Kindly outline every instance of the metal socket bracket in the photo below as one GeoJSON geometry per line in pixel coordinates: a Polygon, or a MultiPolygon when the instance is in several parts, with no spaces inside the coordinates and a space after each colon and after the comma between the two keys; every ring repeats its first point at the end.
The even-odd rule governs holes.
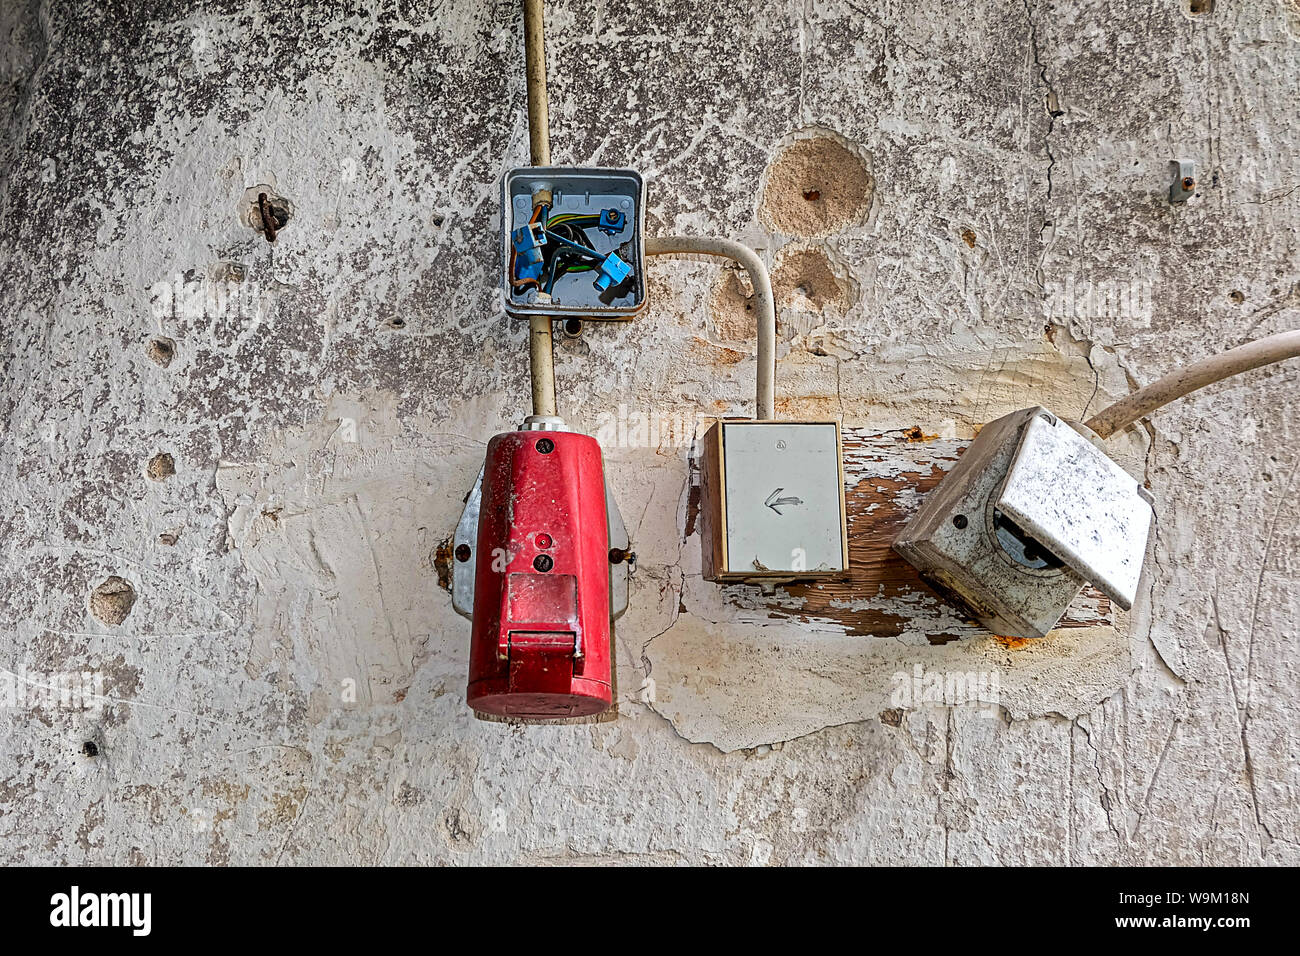
{"type": "MultiPolygon", "coordinates": [[[[604,320],[629,320],[644,307],[646,299],[644,236],[645,183],[639,173],[631,169],[548,166],[519,168],[508,171],[502,179],[501,286],[505,311],[512,316],[525,318],[536,315],[604,320]],[[520,286],[512,284],[513,232],[528,225],[534,212],[534,196],[550,193],[552,218],[583,215],[592,224],[583,227],[590,249],[603,257],[616,256],[605,263],[584,264],[583,271],[572,270],[557,278],[549,295],[541,293],[533,282],[520,286]]],[[[550,243],[565,244],[561,239],[547,239],[540,248],[550,243]]]]}
{"type": "MultiPolygon", "coordinates": [[[[473,620],[473,613],[478,529],[482,498],[483,467],[481,467],[453,535],[452,550],[452,596],[454,609],[465,618],[473,620]]],[[[626,611],[629,597],[629,574],[636,557],[630,553],[630,540],[606,477],[605,490],[611,560],[617,553],[619,561],[610,560],[610,602],[611,620],[615,620],[626,611]]]]}
{"type": "Polygon", "coordinates": [[[1085,436],[1038,405],[1013,413],[986,426],[894,542],[893,548],[933,584],[968,607],[984,627],[999,635],[1032,638],[1044,637],[1057,623],[1085,583],[1091,583],[1127,610],[1135,600],[1153,514],[1149,493],[1085,436]]]}

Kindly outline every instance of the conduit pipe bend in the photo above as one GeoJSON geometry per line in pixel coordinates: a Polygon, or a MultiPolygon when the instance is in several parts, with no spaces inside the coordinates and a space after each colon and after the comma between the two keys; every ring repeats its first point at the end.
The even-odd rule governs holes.
{"type": "Polygon", "coordinates": [[[736,261],[746,272],[754,289],[754,308],[757,324],[757,350],[756,419],[769,420],[775,418],[774,397],[776,337],[776,318],[774,298],[769,273],[762,260],[754,250],[739,242],[724,239],[670,236],[666,237],[648,237],[645,241],[646,256],[679,254],[716,256],[736,261]]]}

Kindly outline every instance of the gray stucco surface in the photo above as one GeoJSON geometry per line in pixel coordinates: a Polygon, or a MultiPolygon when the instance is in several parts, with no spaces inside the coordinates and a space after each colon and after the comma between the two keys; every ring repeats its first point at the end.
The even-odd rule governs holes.
{"type": "MultiPolygon", "coordinates": [[[[1300,366],[1274,365],[1204,391],[1111,442],[1116,459],[1151,486],[1158,522],[1133,613],[1021,648],[984,636],[930,643],[942,605],[892,607],[916,626],[878,638],[768,613],[770,597],[702,581],[688,441],[607,440],[606,465],[639,557],[628,614],[617,624],[618,719],[574,726],[520,727],[476,720],[463,702],[469,628],[439,583],[438,548],[454,527],[489,437],[528,413],[527,329],[497,302],[498,178],[527,159],[520,15],[514,2],[4,3],[0,18],[0,327],[1,661],[0,856],[23,863],[278,863],[547,862],[1299,863],[1300,366]],[[894,674],[997,672],[998,706],[894,706],[894,674]],[[34,704],[30,688],[86,673],[102,681],[102,707],[34,704]],[[292,217],[273,245],[248,225],[259,190],[286,203],[292,217]]],[[[779,312],[778,415],[836,417],[867,435],[912,427],[955,441],[1010,410],[1040,403],[1075,418],[1191,359],[1300,323],[1300,9],[1295,0],[1138,2],[809,3],[571,2],[548,4],[553,160],[636,167],[649,179],[648,232],[729,236],[752,243],[775,266],[779,312]],[[826,191],[869,180],[870,198],[822,228],[802,228],[778,165],[794,143],[821,138],[858,164],[824,169],[826,191]],[[1194,161],[1200,188],[1186,205],[1167,201],[1171,159],[1194,161]]],[[[654,259],[645,313],[556,341],[561,413],[594,434],[613,416],[750,414],[755,360],[749,330],[726,317],[737,280],[718,262],[654,259]]]]}

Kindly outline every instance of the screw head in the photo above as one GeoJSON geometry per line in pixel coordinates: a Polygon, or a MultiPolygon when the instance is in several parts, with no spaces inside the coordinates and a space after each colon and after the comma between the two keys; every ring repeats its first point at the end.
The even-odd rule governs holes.
{"type": "Polygon", "coordinates": [[[548,438],[543,438],[538,440],[535,446],[537,451],[542,454],[550,454],[554,449],[554,442],[548,438]]]}
{"type": "Polygon", "coordinates": [[[554,565],[553,559],[548,555],[544,554],[540,554],[533,560],[533,565],[536,570],[544,573],[550,571],[554,565]]]}
{"type": "Polygon", "coordinates": [[[962,514],[953,515],[953,525],[959,529],[965,529],[968,525],[968,519],[966,515],[962,514]]]}
{"type": "Polygon", "coordinates": [[[471,556],[471,549],[468,544],[462,543],[456,547],[454,554],[457,560],[461,562],[467,562],[471,556]]]}

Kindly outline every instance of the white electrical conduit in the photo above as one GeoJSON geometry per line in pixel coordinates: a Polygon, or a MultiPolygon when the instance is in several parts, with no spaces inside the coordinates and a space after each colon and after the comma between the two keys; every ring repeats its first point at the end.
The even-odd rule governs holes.
{"type": "Polygon", "coordinates": [[[1087,427],[1104,439],[1162,407],[1199,389],[1238,374],[1266,365],[1300,356],[1300,329],[1271,335],[1199,361],[1166,376],[1113,404],[1086,422],[1087,427]]]}
{"type": "MultiPolygon", "coordinates": [[[[524,21],[527,95],[531,162],[534,166],[550,165],[549,127],[544,35],[544,14],[542,0],[524,0],[524,21]]],[[[553,353],[552,320],[550,316],[530,316],[530,371],[533,413],[537,416],[557,416],[557,408],[553,353]]]]}
{"type": "Polygon", "coordinates": [[[769,420],[775,418],[774,397],[776,335],[775,305],[769,273],[764,263],[754,250],[738,242],[723,239],[671,236],[646,238],[645,243],[646,256],[680,254],[709,255],[735,260],[748,274],[754,293],[758,348],[757,363],[756,419],[769,420]]]}

